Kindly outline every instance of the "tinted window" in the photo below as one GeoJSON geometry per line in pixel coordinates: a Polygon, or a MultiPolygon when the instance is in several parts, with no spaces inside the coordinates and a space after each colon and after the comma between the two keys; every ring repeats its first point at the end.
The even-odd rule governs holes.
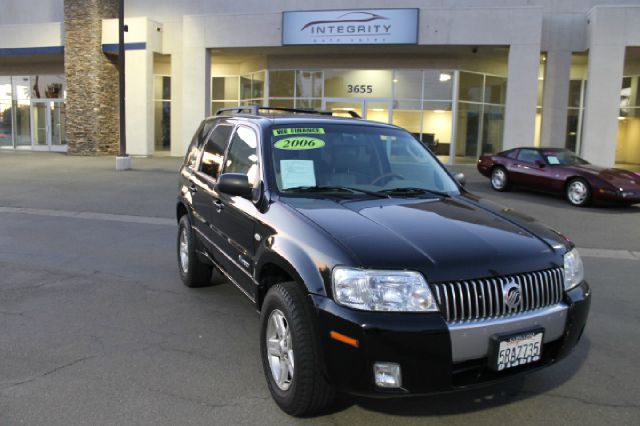
{"type": "Polygon", "coordinates": [[[504,156],[508,158],[515,159],[518,151],[516,150],[510,150],[512,151],[508,151],[502,154],[504,155],[504,156]]]}
{"type": "Polygon", "coordinates": [[[185,157],[184,165],[194,169],[196,163],[199,137],[203,130],[205,124],[206,123],[202,122],[196,131],[188,148],[187,153],[185,157]]]}
{"type": "Polygon", "coordinates": [[[227,125],[218,125],[213,131],[207,140],[203,154],[200,169],[201,171],[211,177],[216,178],[219,174],[223,162],[225,149],[226,149],[233,126],[227,125]]]}
{"type": "Polygon", "coordinates": [[[253,185],[258,181],[258,167],[257,138],[256,133],[251,129],[243,126],[239,126],[234,134],[232,138],[227,156],[226,165],[224,171],[226,173],[235,173],[246,174],[249,178],[249,182],[253,185]]]}
{"type": "Polygon", "coordinates": [[[541,156],[537,151],[529,149],[521,149],[518,154],[517,159],[521,161],[531,163],[535,163],[535,161],[543,161],[542,157],[541,156]]]}
{"type": "Polygon", "coordinates": [[[567,151],[548,151],[543,153],[544,157],[550,165],[579,165],[590,164],[571,152],[567,151]]]}

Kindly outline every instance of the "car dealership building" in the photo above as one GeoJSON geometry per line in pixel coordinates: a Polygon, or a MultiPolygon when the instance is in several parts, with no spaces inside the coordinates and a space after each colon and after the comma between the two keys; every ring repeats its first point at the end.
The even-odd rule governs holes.
{"type": "MultiPolygon", "coordinates": [[[[436,0],[389,2],[381,0],[336,1],[248,0],[229,2],[217,0],[125,0],[127,152],[131,155],[183,155],[200,120],[221,107],[248,104],[358,112],[363,118],[400,125],[431,145],[443,161],[453,163],[474,162],[480,154],[521,146],[568,147],[597,165],[640,164],[640,2],[636,0],[436,0]]],[[[85,155],[115,154],[118,147],[117,0],[4,0],[0,17],[0,149],[5,150],[56,150],[85,155]]]]}

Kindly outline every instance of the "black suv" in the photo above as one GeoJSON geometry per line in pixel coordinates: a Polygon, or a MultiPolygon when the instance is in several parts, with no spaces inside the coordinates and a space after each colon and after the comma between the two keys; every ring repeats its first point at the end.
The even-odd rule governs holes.
{"type": "Polygon", "coordinates": [[[582,336],[590,305],[590,292],[579,255],[570,240],[524,216],[466,192],[461,177],[453,178],[430,151],[407,132],[395,126],[356,119],[293,111],[285,113],[254,107],[218,111],[218,115],[203,121],[193,138],[180,173],[180,187],[177,206],[179,272],[187,287],[209,285],[213,272],[227,276],[259,309],[261,356],[270,393],[281,408],[291,415],[310,415],[328,408],[336,391],[380,397],[448,391],[507,378],[548,365],[566,356],[582,336]]]}

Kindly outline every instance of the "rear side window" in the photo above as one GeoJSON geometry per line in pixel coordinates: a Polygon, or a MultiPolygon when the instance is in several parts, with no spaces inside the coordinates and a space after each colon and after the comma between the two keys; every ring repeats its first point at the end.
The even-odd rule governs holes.
{"type": "Polygon", "coordinates": [[[185,157],[184,165],[189,167],[193,169],[195,166],[197,160],[197,156],[199,141],[199,136],[201,135],[204,128],[205,122],[202,122],[196,131],[188,148],[187,153],[185,157]]]}
{"type": "Polygon", "coordinates": [[[512,151],[508,151],[502,154],[504,155],[504,156],[511,159],[515,159],[518,151],[516,150],[510,150],[512,151]]]}
{"type": "Polygon", "coordinates": [[[258,180],[258,165],[257,138],[256,134],[252,129],[243,126],[239,126],[232,139],[229,149],[225,168],[224,172],[245,174],[249,177],[249,181],[253,186],[258,180]]]}
{"type": "Polygon", "coordinates": [[[215,179],[218,177],[224,160],[224,153],[228,144],[229,138],[234,126],[221,124],[215,127],[206,142],[200,166],[200,171],[215,179]]]}
{"type": "Polygon", "coordinates": [[[521,161],[529,163],[535,163],[535,161],[543,161],[542,157],[539,153],[539,152],[534,150],[528,149],[521,149],[517,157],[518,160],[521,161]]]}

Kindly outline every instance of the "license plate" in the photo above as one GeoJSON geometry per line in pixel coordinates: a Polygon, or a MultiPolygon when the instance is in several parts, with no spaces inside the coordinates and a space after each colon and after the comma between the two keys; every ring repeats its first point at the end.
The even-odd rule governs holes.
{"type": "Polygon", "coordinates": [[[494,354],[492,367],[497,371],[502,371],[511,368],[539,361],[541,357],[542,351],[543,330],[539,329],[505,336],[494,336],[493,347],[494,354]]]}

